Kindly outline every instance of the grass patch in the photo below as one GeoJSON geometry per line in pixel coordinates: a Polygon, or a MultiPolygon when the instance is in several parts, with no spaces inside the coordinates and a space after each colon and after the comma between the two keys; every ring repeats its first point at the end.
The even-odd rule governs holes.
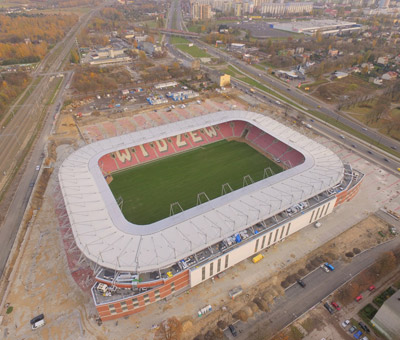
{"type": "Polygon", "coordinates": [[[390,287],[388,288],[378,296],[375,298],[374,298],[373,302],[379,307],[381,307],[386,300],[396,292],[392,287],[390,287]]]}
{"type": "Polygon", "coordinates": [[[337,120],[320,112],[312,110],[306,111],[319,119],[324,121],[329,124],[334,126],[356,137],[389,153],[397,157],[400,157],[400,153],[384,145],[379,143],[373,139],[352,128],[337,120]]]}
{"type": "Polygon", "coordinates": [[[291,325],[290,330],[291,339],[298,340],[302,339],[304,336],[298,328],[294,326],[292,326],[291,325]]]}
{"type": "Polygon", "coordinates": [[[189,44],[189,42],[186,38],[175,36],[171,36],[170,39],[171,44],[189,44]]]}
{"type": "Polygon", "coordinates": [[[226,73],[252,86],[253,87],[270,94],[291,105],[300,109],[302,109],[302,107],[290,100],[276,92],[263,85],[259,82],[247,76],[230,65],[229,64],[228,69],[223,70],[226,72],[226,73]]]}
{"type": "Polygon", "coordinates": [[[114,174],[110,187],[115,197],[122,197],[124,201],[122,211],[126,219],[136,224],[148,224],[170,216],[170,203],[179,202],[184,211],[197,205],[197,194],[204,191],[211,200],[221,195],[221,186],[228,182],[234,191],[243,187],[243,176],[250,175],[255,182],[263,179],[264,169],[270,166],[275,174],[283,171],[280,167],[248,145],[240,142],[223,140],[183,153],[161,159],[157,161],[134,167],[114,174]]]}
{"type": "Polygon", "coordinates": [[[6,311],[6,314],[11,314],[13,310],[13,306],[9,306],[6,311]]]}
{"type": "Polygon", "coordinates": [[[175,45],[175,47],[188,54],[196,58],[210,58],[211,56],[206,52],[202,49],[195,45],[191,46],[188,45],[192,42],[186,39],[181,37],[178,37],[172,36],[170,42],[175,45]]]}
{"type": "Polygon", "coordinates": [[[177,48],[193,57],[198,58],[211,58],[211,56],[206,52],[195,45],[191,46],[184,44],[181,45],[177,44],[176,47],[177,48]]]}
{"type": "Polygon", "coordinates": [[[308,332],[306,333],[311,333],[313,330],[317,328],[319,324],[319,320],[315,319],[317,318],[310,317],[301,323],[301,326],[308,332]]]}
{"type": "Polygon", "coordinates": [[[358,315],[364,319],[365,317],[367,320],[371,320],[374,317],[378,310],[372,304],[368,304],[358,312],[358,315]]]}

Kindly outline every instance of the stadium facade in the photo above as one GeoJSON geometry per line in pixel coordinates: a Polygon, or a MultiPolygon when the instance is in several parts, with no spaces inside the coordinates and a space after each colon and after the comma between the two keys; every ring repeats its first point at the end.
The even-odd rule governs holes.
{"type": "Polygon", "coordinates": [[[238,263],[263,251],[310,224],[314,223],[329,214],[340,204],[353,198],[358,191],[364,175],[345,164],[332,151],[288,127],[268,117],[256,113],[244,111],[224,111],[139,131],[89,144],[72,153],[63,163],[59,171],[60,186],[75,242],[82,254],[91,264],[96,276],[96,283],[92,288],[92,295],[101,320],[110,320],[142,311],[149,304],[185,291],[219,274],[238,263]],[[172,216],[148,225],[135,225],[125,219],[107,183],[107,179],[113,172],[203,145],[229,138],[239,138],[259,149],[270,158],[283,165],[285,171],[275,175],[265,168],[265,178],[235,191],[227,191],[224,195],[172,216]]]}

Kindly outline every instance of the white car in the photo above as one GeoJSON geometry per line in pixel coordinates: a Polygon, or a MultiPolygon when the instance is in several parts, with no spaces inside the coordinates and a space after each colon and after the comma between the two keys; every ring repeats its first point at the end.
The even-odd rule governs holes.
{"type": "Polygon", "coordinates": [[[323,264],[320,266],[325,272],[329,273],[330,272],[328,268],[323,264]]]}
{"type": "Polygon", "coordinates": [[[342,139],[344,139],[346,138],[342,135],[340,135],[341,140],[342,139]]]}
{"type": "Polygon", "coordinates": [[[341,326],[345,328],[349,325],[350,321],[348,320],[344,320],[346,321],[343,321],[341,325],[343,325],[341,326]]]}
{"type": "Polygon", "coordinates": [[[35,171],[39,171],[40,169],[40,165],[37,165],[35,169],[37,170],[35,171]]]}

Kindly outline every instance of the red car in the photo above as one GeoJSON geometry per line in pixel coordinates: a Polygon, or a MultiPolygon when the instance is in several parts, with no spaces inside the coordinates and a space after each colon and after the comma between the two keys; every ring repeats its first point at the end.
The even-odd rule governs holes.
{"type": "Polygon", "coordinates": [[[335,302],[331,302],[332,306],[338,311],[342,310],[341,309],[339,305],[335,302]]]}
{"type": "Polygon", "coordinates": [[[363,296],[362,298],[362,295],[357,296],[355,299],[358,303],[361,299],[362,301],[363,296]]]}
{"type": "Polygon", "coordinates": [[[372,291],[376,289],[377,288],[373,285],[372,285],[367,289],[370,291],[372,291]]]}

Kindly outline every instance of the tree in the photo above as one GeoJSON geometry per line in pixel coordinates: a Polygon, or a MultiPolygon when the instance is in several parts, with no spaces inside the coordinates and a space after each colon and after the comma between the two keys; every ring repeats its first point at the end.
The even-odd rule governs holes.
{"type": "Polygon", "coordinates": [[[79,58],[78,54],[76,50],[74,50],[71,52],[70,61],[71,63],[78,64],[79,62],[79,58]]]}
{"type": "Polygon", "coordinates": [[[178,340],[181,338],[182,332],[182,326],[180,321],[175,317],[173,317],[169,318],[160,324],[155,335],[154,339],[157,340],[178,340]]]}
{"type": "Polygon", "coordinates": [[[147,57],[146,56],[146,55],[144,51],[139,51],[139,58],[144,61],[144,59],[145,61],[147,57]]]}

